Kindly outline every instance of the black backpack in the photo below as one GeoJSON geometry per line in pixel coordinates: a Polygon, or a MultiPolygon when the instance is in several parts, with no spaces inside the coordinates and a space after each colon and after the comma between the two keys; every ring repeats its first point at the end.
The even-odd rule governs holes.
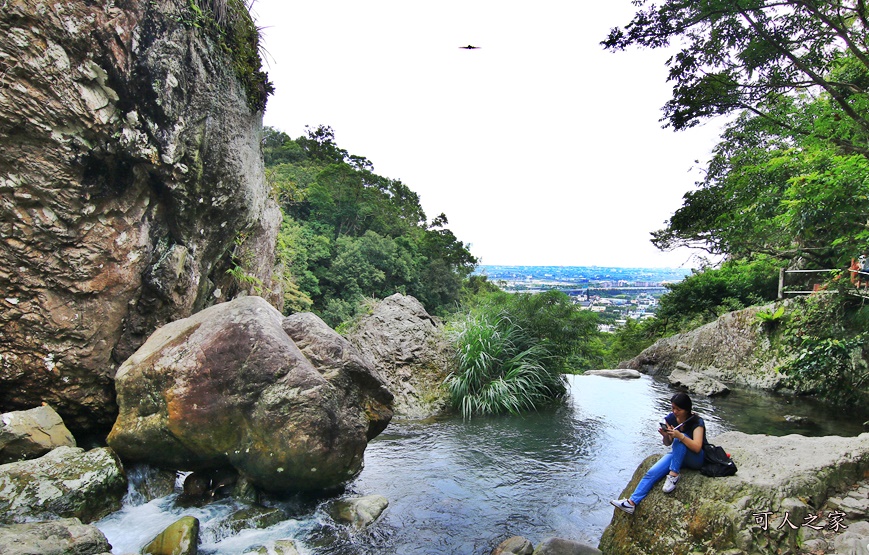
{"type": "Polygon", "coordinates": [[[704,461],[700,471],[703,474],[710,477],[720,477],[731,476],[737,473],[737,468],[734,462],[722,447],[714,445],[710,443],[705,443],[703,447],[704,451],[704,461]]]}

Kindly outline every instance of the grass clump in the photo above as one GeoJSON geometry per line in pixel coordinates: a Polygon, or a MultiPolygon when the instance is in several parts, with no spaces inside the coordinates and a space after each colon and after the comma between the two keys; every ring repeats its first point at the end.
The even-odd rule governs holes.
{"type": "Polygon", "coordinates": [[[503,313],[484,312],[470,312],[451,324],[450,335],[456,350],[455,360],[456,368],[445,380],[451,403],[467,418],[477,415],[507,413],[515,414],[536,408],[566,393],[566,384],[562,375],[546,364],[552,360],[549,351],[503,313]]]}
{"type": "Polygon", "coordinates": [[[234,72],[244,87],[248,106],[254,111],[264,111],[268,97],[274,92],[274,86],[268,79],[268,75],[262,68],[260,29],[256,27],[249,12],[253,2],[247,6],[243,0],[188,0],[189,18],[184,19],[185,23],[205,30],[226,53],[230,56],[234,72]]]}

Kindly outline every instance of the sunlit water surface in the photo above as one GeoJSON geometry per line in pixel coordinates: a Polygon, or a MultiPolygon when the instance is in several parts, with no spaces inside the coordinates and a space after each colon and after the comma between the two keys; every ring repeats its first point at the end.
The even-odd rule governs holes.
{"type": "MultiPolygon", "coordinates": [[[[266,504],[282,507],[291,518],[267,529],[228,533],[224,520],[244,505],[228,499],[194,510],[176,506],[176,494],[143,504],[130,495],[123,509],[97,523],[113,545],[113,553],[136,553],[161,530],[185,514],[201,520],[201,554],[235,554],[282,539],[293,538],[301,554],[365,555],[372,554],[487,554],[503,540],[512,535],[523,535],[535,544],[552,535],[597,544],[614,511],[607,501],[619,495],[641,461],[650,454],[666,452],[655,429],[662,416],[668,412],[673,389],[646,376],[632,381],[592,376],[568,376],[570,396],[559,406],[520,417],[475,418],[469,421],[454,417],[422,422],[394,422],[366,449],[364,470],[341,495],[384,495],[391,504],[379,520],[366,531],[356,532],[335,524],[322,508],[331,499],[298,497],[266,500],[266,504]]],[[[695,398],[695,409],[706,421],[710,437],[731,429],[751,433],[855,436],[860,433],[867,414],[840,414],[804,399],[794,402],[779,396],[753,391],[739,391],[718,399],[695,398]],[[805,416],[809,421],[798,425],[786,422],[784,415],[805,416]]]]}

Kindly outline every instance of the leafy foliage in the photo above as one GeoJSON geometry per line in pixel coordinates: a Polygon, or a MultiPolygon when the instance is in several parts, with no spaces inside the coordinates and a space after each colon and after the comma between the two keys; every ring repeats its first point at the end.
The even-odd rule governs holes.
{"type": "Polygon", "coordinates": [[[255,111],[263,112],[268,98],[274,91],[274,87],[262,67],[260,34],[249,13],[249,9],[243,0],[188,0],[189,17],[182,20],[192,26],[203,28],[230,57],[234,71],[245,90],[249,107],[255,111]]]}
{"type": "Polygon", "coordinates": [[[652,4],[645,0],[634,1],[640,9],[625,28],[614,28],[602,44],[610,50],[621,50],[631,46],[662,48],[678,42],[682,46],[668,61],[669,81],[673,82],[673,97],[664,107],[664,120],[676,129],[689,128],[705,118],[734,111],[748,111],[762,117],[789,136],[813,136],[852,152],[868,154],[866,139],[868,133],[866,76],[869,71],[869,48],[865,39],[868,27],[866,4],[861,0],[839,0],[831,3],[809,0],[666,0],[660,4],[652,4]],[[798,97],[812,101],[822,95],[829,100],[828,110],[841,124],[831,127],[828,122],[818,125],[790,109],[779,110],[798,97]],[[848,127],[850,136],[841,132],[848,127]]]}
{"type": "Polygon", "coordinates": [[[465,418],[478,414],[518,413],[538,407],[543,404],[566,393],[566,385],[560,373],[548,367],[550,355],[542,344],[533,340],[524,329],[512,321],[506,313],[483,312],[470,313],[453,324],[452,339],[456,347],[456,370],[449,375],[444,382],[454,406],[458,407],[465,418]]]}
{"type": "Polygon", "coordinates": [[[657,314],[657,331],[664,335],[688,330],[716,319],[724,313],[754,305],[771,301],[777,298],[778,264],[770,258],[762,257],[755,260],[746,261],[735,259],[723,263],[720,268],[708,268],[694,273],[681,282],[668,285],[668,292],[661,297],[657,314]]]}
{"type": "Polygon", "coordinates": [[[628,318],[624,325],[611,334],[605,334],[603,338],[605,343],[605,353],[603,367],[609,368],[616,367],[619,362],[633,358],[660,338],[660,327],[658,319],[648,319],[640,321],[628,318]]]}
{"type": "Polygon", "coordinates": [[[535,294],[524,293],[509,294],[499,290],[492,292],[484,289],[482,293],[466,301],[467,310],[471,313],[499,314],[520,325],[532,341],[545,347],[549,355],[548,365],[554,370],[561,373],[569,373],[600,366],[603,358],[598,329],[599,318],[595,313],[579,309],[564,292],[552,290],[535,294]]]}
{"type": "Polygon", "coordinates": [[[729,126],[716,149],[707,174],[697,190],[686,194],[684,203],[667,223],[667,228],[653,233],[653,243],[665,250],[681,246],[703,248],[711,253],[746,259],[760,253],[777,258],[784,264],[799,257],[818,268],[845,267],[850,257],[869,248],[869,228],[866,224],[869,211],[869,159],[861,155],[841,153],[829,146],[806,139],[792,140],[775,134],[766,121],[744,114],[729,126]]]}
{"type": "Polygon", "coordinates": [[[311,308],[333,326],[352,318],[357,310],[357,304],[365,297],[384,297],[397,292],[416,296],[431,313],[442,314],[455,307],[461,294],[462,281],[474,268],[477,260],[446,226],[447,220],[443,213],[428,223],[417,194],[400,181],[376,175],[368,159],[350,154],[336,145],[332,128],[321,126],[294,140],[274,128],[265,128],[262,143],[268,178],[285,217],[278,239],[278,257],[284,269],[284,281],[292,285],[284,307],[287,312],[311,308]]]}
{"type": "MultiPolygon", "coordinates": [[[[675,333],[706,322],[723,312],[774,298],[776,265],[809,269],[845,269],[852,258],[869,250],[869,44],[869,10],[863,0],[816,1],[812,0],[665,0],[658,4],[635,0],[638,11],[628,26],[613,29],[603,45],[615,51],[632,46],[659,48],[680,45],[667,63],[674,92],[663,110],[665,124],[676,129],[689,128],[712,116],[735,113],[714,152],[706,175],[662,229],[653,233],[653,243],[663,250],[686,246],[728,257],[721,268],[702,271],[677,284],[662,298],[657,320],[649,329],[659,334],[675,333]]],[[[798,391],[815,393],[834,401],[851,402],[865,396],[867,312],[847,279],[827,283],[841,294],[794,299],[785,314],[782,308],[758,316],[765,328],[798,354],[784,369],[798,391]]]]}

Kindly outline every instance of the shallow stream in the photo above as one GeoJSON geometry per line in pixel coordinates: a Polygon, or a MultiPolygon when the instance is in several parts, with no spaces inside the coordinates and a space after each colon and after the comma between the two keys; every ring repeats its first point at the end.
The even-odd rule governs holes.
{"type": "MultiPolygon", "coordinates": [[[[174,495],[139,504],[130,495],[122,510],[96,523],[113,545],[113,553],[135,553],[164,528],[185,514],[197,517],[201,523],[201,554],[241,554],[247,549],[291,537],[303,555],[338,555],[487,554],[506,537],[520,534],[536,544],[548,537],[557,536],[597,544],[614,511],[607,501],[619,495],[641,461],[650,454],[665,451],[655,430],[662,416],[668,412],[673,389],[646,376],[632,381],[592,376],[568,376],[570,396],[562,405],[521,417],[475,418],[469,421],[454,417],[422,422],[394,422],[366,449],[364,470],[340,495],[384,495],[391,503],[379,520],[366,531],[354,532],[333,522],[322,507],[330,498],[295,497],[269,500],[266,504],[282,507],[291,518],[264,530],[246,530],[234,535],[226,530],[225,518],[244,506],[228,499],[197,510],[177,507],[174,495]]],[[[695,399],[695,410],[706,420],[710,437],[731,429],[751,433],[855,436],[862,432],[869,414],[843,414],[804,399],[795,400],[755,391],[738,391],[717,399],[695,399]],[[799,425],[785,421],[785,414],[808,419],[799,425]]]]}

